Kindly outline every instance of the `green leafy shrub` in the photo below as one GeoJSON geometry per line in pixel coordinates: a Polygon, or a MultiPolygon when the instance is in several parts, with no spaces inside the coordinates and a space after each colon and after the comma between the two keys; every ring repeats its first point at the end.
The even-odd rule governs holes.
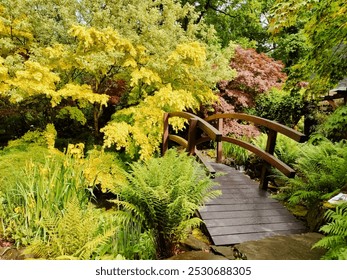
{"type": "Polygon", "coordinates": [[[47,217],[39,222],[48,236],[45,239],[37,238],[25,249],[25,253],[31,255],[36,258],[47,259],[90,259],[96,256],[102,246],[108,243],[115,233],[115,229],[111,228],[105,233],[99,225],[100,224],[98,216],[101,215],[100,211],[90,206],[85,205],[81,207],[80,202],[72,198],[65,206],[64,210],[55,213],[55,216],[47,217]]]}
{"type": "Polygon", "coordinates": [[[305,104],[302,96],[298,93],[289,93],[279,89],[273,87],[269,92],[262,94],[258,95],[256,99],[254,108],[250,109],[249,113],[265,118],[279,122],[290,127],[294,127],[298,122],[304,113],[304,106],[305,104]]]}
{"type": "Polygon", "coordinates": [[[202,167],[196,163],[194,159],[182,153],[180,154],[174,150],[170,150],[161,158],[154,158],[142,163],[139,162],[132,165],[132,170],[128,175],[128,183],[123,186],[117,194],[120,198],[113,201],[129,221],[133,221],[134,225],[140,225],[143,232],[148,232],[153,236],[156,247],[156,254],[157,258],[164,258],[172,255],[175,243],[185,237],[189,229],[198,226],[201,222],[200,218],[194,217],[194,212],[200,208],[205,201],[218,195],[219,191],[212,191],[212,182],[206,175],[202,167]]]}
{"type": "Polygon", "coordinates": [[[329,139],[333,141],[339,141],[343,139],[347,139],[347,106],[342,106],[338,108],[332,113],[332,114],[327,117],[323,123],[319,126],[318,131],[328,138],[329,139]]]}
{"type": "Polygon", "coordinates": [[[142,233],[140,228],[136,228],[122,215],[117,215],[117,211],[106,211],[96,208],[90,204],[82,205],[77,201],[73,199],[67,203],[66,208],[55,216],[44,219],[41,223],[47,234],[45,238],[37,238],[25,249],[25,253],[30,255],[35,258],[46,259],[70,259],[80,260],[97,259],[101,260],[112,259],[153,259],[155,256],[155,248],[151,238],[147,233],[142,233]]]}
{"type": "Polygon", "coordinates": [[[237,145],[227,142],[223,142],[222,147],[223,156],[226,158],[232,158],[234,161],[236,165],[245,165],[247,161],[249,156],[249,152],[245,149],[237,145]]]}
{"type": "MultiPolygon", "coordinates": [[[[301,152],[300,149],[301,144],[300,144],[293,140],[279,133],[278,133],[276,141],[275,152],[274,150],[274,155],[283,162],[290,166],[294,166],[295,163],[301,152]]],[[[267,141],[267,135],[263,133],[257,137],[253,139],[252,138],[252,143],[256,146],[264,150],[265,150],[267,141]]]]}
{"type": "Polygon", "coordinates": [[[286,186],[281,189],[283,193],[283,198],[287,199],[292,204],[303,204],[309,207],[324,199],[328,199],[347,184],[347,151],[345,142],[335,143],[335,144],[327,140],[323,140],[317,145],[312,145],[310,142],[301,146],[299,156],[294,167],[297,172],[296,178],[286,179],[286,186]]]}
{"type": "Polygon", "coordinates": [[[71,155],[71,151],[64,155],[54,156],[54,154],[48,154],[42,164],[28,160],[16,175],[15,169],[12,173],[16,177],[11,181],[14,183],[1,189],[0,195],[2,202],[0,209],[1,218],[3,227],[2,234],[5,238],[13,239],[17,246],[30,244],[31,240],[38,236],[43,236],[46,234],[45,229],[41,226],[41,221],[49,217],[54,216],[63,211],[71,199],[77,199],[81,205],[87,203],[89,198],[87,190],[88,184],[83,174],[83,170],[77,159],[71,155]]]}
{"type": "Polygon", "coordinates": [[[328,250],[323,259],[330,259],[347,260],[347,204],[343,204],[336,207],[335,211],[331,210],[327,210],[326,214],[326,218],[329,222],[329,223],[321,227],[321,231],[327,235],[315,244],[314,247],[322,247],[328,250]]]}
{"type": "Polygon", "coordinates": [[[125,175],[113,154],[95,150],[90,151],[87,158],[83,158],[83,145],[70,145],[65,154],[57,151],[33,145],[25,151],[13,149],[2,157],[9,160],[11,156],[15,159],[20,159],[23,166],[17,166],[15,170],[2,168],[0,172],[7,172],[11,170],[13,177],[7,184],[2,186],[0,193],[0,236],[6,239],[11,240],[18,246],[28,246],[27,253],[32,254],[35,258],[54,259],[115,259],[119,258],[136,259],[155,259],[155,252],[153,238],[138,225],[114,210],[97,209],[91,206],[91,191],[93,186],[98,185],[105,192],[119,188],[119,184],[125,184],[125,175]],[[42,152],[38,160],[31,160],[32,153],[38,151],[42,152]]]}

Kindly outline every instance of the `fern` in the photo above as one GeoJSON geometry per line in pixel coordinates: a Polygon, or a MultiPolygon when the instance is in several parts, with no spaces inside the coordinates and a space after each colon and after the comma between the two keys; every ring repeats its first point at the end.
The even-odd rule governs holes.
{"type": "MultiPolygon", "coordinates": [[[[295,163],[301,152],[300,150],[301,144],[300,144],[284,135],[278,133],[277,137],[274,155],[289,166],[293,166],[295,163]]],[[[252,143],[256,146],[264,150],[265,150],[266,146],[267,137],[268,137],[266,134],[262,133],[261,135],[253,139],[252,138],[252,143]]]]}
{"type": "Polygon", "coordinates": [[[170,150],[161,158],[154,158],[142,163],[138,162],[131,165],[132,170],[128,175],[128,184],[124,185],[117,194],[119,199],[113,201],[117,206],[120,211],[118,215],[122,215],[135,224],[139,224],[143,231],[150,232],[154,235],[157,251],[157,257],[162,258],[171,255],[174,244],[187,234],[187,229],[198,226],[201,222],[199,218],[193,218],[195,212],[206,201],[219,195],[219,191],[212,191],[212,181],[205,174],[203,169],[191,158],[184,154],[180,154],[174,150],[170,150]]]}
{"type": "Polygon", "coordinates": [[[337,206],[336,211],[328,210],[325,215],[329,223],[321,227],[321,231],[328,235],[323,238],[314,245],[314,248],[319,247],[325,248],[328,250],[324,257],[326,259],[332,259],[347,260],[347,203],[337,206]]]}
{"type": "Polygon", "coordinates": [[[347,184],[347,150],[344,142],[337,143],[333,143],[327,140],[322,140],[317,146],[310,143],[301,146],[300,151],[300,155],[294,165],[293,165],[297,172],[297,177],[289,179],[281,176],[281,180],[285,181],[286,186],[281,188],[282,196],[283,197],[293,204],[303,204],[309,207],[316,204],[319,200],[327,199],[327,195],[337,193],[347,184]]]}
{"type": "Polygon", "coordinates": [[[115,229],[111,228],[104,232],[99,230],[98,215],[100,213],[91,207],[84,209],[81,208],[79,202],[76,200],[72,200],[67,205],[65,210],[60,214],[58,218],[52,219],[47,219],[41,222],[46,230],[49,238],[45,241],[40,239],[35,241],[25,249],[25,252],[32,255],[37,258],[50,259],[90,259],[97,251],[99,247],[105,245],[115,233],[115,229]]]}

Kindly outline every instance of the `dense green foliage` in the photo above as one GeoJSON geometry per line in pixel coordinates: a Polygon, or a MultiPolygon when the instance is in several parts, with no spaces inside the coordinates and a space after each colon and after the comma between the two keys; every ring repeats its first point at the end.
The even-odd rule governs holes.
{"type": "Polygon", "coordinates": [[[300,151],[294,167],[297,170],[298,174],[295,178],[287,179],[287,183],[286,187],[282,188],[283,193],[287,197],[289,202],[293,204],[302,204],[311,207],[324,200],[328,199],[339,192],[347,183],[347,154],[346,145],[344,141],[334,144],[328,140],[324,140],[315,145],[308,143],[300,147],[300,151]]]}
{"type": "MultiPolygon", "coordinates": [[[[212,28],[203,23],[196,23],[197,14],[192,6],[187,5],[183,7],[175,0],[145,1],[114,1],[106,5],[103,1],[79,1],[75,0],[63,1],[18,0],[14,1],[3,1],[0,6],[0,99],[13,104],[7,111],[13,118],[19,113],[15,108],[24,105],[34,108],[39,104],[40,114],[31,111],[32,121],[29,127],[39,124],[45,126],[48,122],[55,123],[59,136],[67,138],[69,133],[76,137],[86,131],[90,140],[92,136],[107,148],[123,149],[133,158],[147,159],[157,152],[161,139],[162,118],[163,112],[187,110],[197,111],[202,104],[209,104],[216,100],[212,89],[219,80],[234,76],[234,72],[227,66],[232,52],[232,45],[222,49],[217,41],[212,28]],[[41,98],[49,102],[41,103],[41,98]]],[[[175,125],[182,128],[183,124],[176,121],[175,125]]],[[[7,125],[0,130],[8,130],[7,125]]]]}
{"type": "Polygon", "coordinates": [[[272,8],[272,18],[270,22],[270,30],[273,35],[281,37],[283,32],[294,31],[292,32],[299,42],[304,40],[304,45],[299,46],[296,51],[297,52],[294,63],[291,69],[289,78],[293,86],[302,81],[306,81],[310,82],[309,88],[313,94],[320,94],[325,92],[345,76],[347,67],[346,61],[347,47],[346,43],[347,34],[346,17],[347,5],[344,0],[334,0],[314,1],[316,0],[302,1],[293,0],[287,1],[283,1],[277,0],[272,8]]]}
{"type": "Polygon", "coordinates": [[[92,150],[85,156],[82,144],[70,145],[64,154],[54,148],[55,131],[53,126],[48,126],[46,131],[29,132],[21,139],[13,141],[0,155],[0,175],[1,180],[0,197],[0,237],[13,241],[16,246],[27,246],[26,252],[36,258],[51,259],[113,259],[117,258],[136,259],[152,259],[172,256],[174,247],[191,229],[200,225],[201,220],[193,216],[196,210],[208,199],[216,196],[219,192],[211,190],[212,182],[194,159],[170,149],[163,158],[149,160],[145,163],[135,163],[130,166],[131,172],[127,173],[115,154],[92,150]],[[114,207],[106,212],[103,208],[98,209],[92,203],[96,198],[92,193],[95,188],[100,189],[103,193],[116,195],[117,199],[111,201],[114,207]]]}
{"type": "Polygon", "coordinates": [[[249,156],[249,152],[245,149],[237,145],[227,142],[223,142],[222,145],[222,152],[224,157],[228,159],[232,159],[234,164],[237,166],[237,165],[241,166],[246,164],[245,163],[247,162],[249,156]]]}
{"type": "MultiPolygon", "coordinates": [[[[311,124],[311,140],[305,144],[298,144],[279,134],[274,155],[295,169],[297,176],[291,179],[281,177],[277,196],[292,204],[312,209],[347,187],[347,107],[337,102],[337,106],[321,110],[320,99],[345,76],[347,71],[347,27],[346,23],[347,5],[344,0],[247,0],[200,0],[121,0],[117,1],[91,0],[2,0],[0,4],[0,147],[0,226],[0,238],[11,241],[18,247],[27,246],[26,252],[43,259],[159,259],[172,255],[178,241],[202,222],[193,214],[208,199],[219,194],[211,189],[212,183],[200,166],[187,156],[171,149],[163,158],[155,158],[159,153],[162,139],[163,113],[175,111],[206,112],[246,112],[273,120],[297,129],[305,117],[305,124],[311,124]],[[106,197],[108,209],[103,208],[101,197],[106,197]]],[[[346,205],[326,213],[327,224],[321,228],[326,235],[317,245],[328,249],[327,259],[346,259],[346,205]]],[[[262,130],[234,120],[225,123],[223,133],[245,138],[264,150],[266,143],[265,133],[253,139],[262,130]]],[[[229,143],[223,143],[223,153],[238,165],[261,164],[260,160],[241,148],[229,143]]],[[[171,118],[174,129],[185,128],[183,121],[171,118]]]]}
{"type": "Polygon", "coordinates": [[[300,118],[304,115],[304,111],[305,103],[301,94],[297,93],[291,93],[280,90],[274,88],[265,94],[258,95],[255,100],[255,104],[253,108],[249,109],[249,113],[268,119],[273,120],[290,127],[294,127],[299,122],[300,118]]]}
{"type": "MultiPolygon", "coordinates": [[[[64,211],[56,211],[53,216],[45,217],[40,223],[47,235],[46,239],[36,238],[25,250],[26,253],[31,255],[36,258],[47,259],[74,259],[83,260],[95,258],[101,258],[106,257],[100,254],[102,247],[105,247],[116,233],[115,227],[111,227],[106,233],[100,223],[102,212],[85,205],[81,206],[79,202],[75,200],[70,200],[65,206],[64,211]]],[[[112,258],[117,257],[111,255],[112,258]]]]}
{"type": "Polygon", "coordinates": [[[130,215],[128,219],[141,226],[144,231],[149,231],[155,239],[157,258],[164,258],[173,254],[174,246],[177,242],[186,236],[190,229],[198,226],[202,221],[193,215],[204,202],[218,195],[221,192],[212,190],[212,186],[213,182],[206,176],[203,169],[196,163],[194,159],[184,154],[179,154],[174,150],[169,150],[162,158],[156,159],[151,159],[144,163],[133,163],[132,170],[127,177],[129,182],[117,191],[118,200],[112,200],[119,208],[124,210],[124,215],[130,215]]]}
{"type": "Polygon", "coordinates": [[[329,210],[326,212],[326,216],[328,223],[321,228],[321,231],[328,235],[316,243],[314,247],[322,247],[328,250],[323,259],[330,259],[347,260],[347,204],[342,204],[344,205],[337,206],[335,210],[329,210]]]}
{"type": "Polygon", "coordinates": [[[339,141],[343,139],[347,139],[347,106],[345,105],[346,106],[341,106],[339,107],[328,116],[326,118],[324,122],[319,126],[317,130],[323,134],[326,137],[333,141],[339,141]]]}
{"type": "Polygon", "coordinates": [[[269,47],[268,43],[269,35],[266,30],[268,22],[268,12],[274,0],[251,0],[245,1],[235,0],[231,1],[221,0],[202,0],[198,1],[190,0],[179,0],[183,3],[189,3],[195,6],[195,8],[199,15],[197,21],[203,21],[214,26],[223,46],[228,45],[231,40],[242,45],[255,47],[260,51],[267,51],[269,47]]]}
{"type": "MultiPolygon", "coordinates": [[[[293,167],[301,153],[301,145],[299,144],[295,141],[281,134],[278,134],[276,140],[276,144],[274,154],[280,160],[288,165],[293,167]]],[[[251,141],[254,145],[264,150],[265,150],[268,136],[264,133],[262,133],[262,134],[255,138],[251,141]]]]}

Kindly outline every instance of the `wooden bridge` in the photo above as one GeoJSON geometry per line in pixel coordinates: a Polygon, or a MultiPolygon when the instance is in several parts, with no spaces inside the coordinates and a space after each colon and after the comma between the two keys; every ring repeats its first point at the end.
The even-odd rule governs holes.
{"type": "Polygon", "coordinates": [[[218,183],[215,188],[222,190],[221,196],[209,202],[199,211],[199,216],[204,220],[207,232],[215,245],[229,245],[251,240],[255,240],[274,235],[300,233],[305,231],[304,225],[299,221],[279,202],[271,198],[266,190],[268,185],[268,170],[271,165],[289,177],[295,177],[295,171],[273,155],[276,143],[277,133],[281,133],[299,142],[307,141],[305,135],[278,123],[262,118],[238,113],[213,115],[204,120],[190,113],[180,112],[164,114],[163,153],[168,149],[168,141],[170,140],[179,144],[185,148],[189,154],[194,155],[204,164],[209,172],[213,175],[217,172],[224,174],[215,178],[218,183]],[[264,164],[259,185],[243,173],[221,163],[222,159],[222,141],[238,145],[256,154],[264,160],[264,164]],[[268,139],[265,151],[247,142],[222,135],[223,119],[230,118],[248,121],[267,128],[268,139]],[[189,123],[188,136],[187,140],[179,136],[169,133],[169,117],[181,117],[187,119],[189,123]],[[211,162],[202,156],[195,146],[210,140],[217,142],[216,163],[211,162]],[[215,122],[214,127],[210,122],[215,122]]]}

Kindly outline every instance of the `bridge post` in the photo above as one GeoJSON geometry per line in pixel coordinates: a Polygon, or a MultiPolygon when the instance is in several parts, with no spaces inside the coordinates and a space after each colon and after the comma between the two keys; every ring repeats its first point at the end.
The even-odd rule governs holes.
{"type": "Polygon", "coordinates": [[[197,129],[198,119],[194,118],[190,118],[192,119],[189,119],[189,123],[188,140],[187,151],[189,155],[193,155],[195,154],[196,138],[197,129]]]}
{"type": "MultiPolygon", "coordinates": [[[[277,131],[270,129],[268,133],[266,134],[268,135],[266,148],[265,151],[272,155],[274,154],[275,146],[276,145],[277,131]]],[[[260,182],[259,188],[266,190],[268,187],[268,181],[269,183],[268,176],[269,175],[268,168],[268,164],[266,163],[265,162],[262,168],[260,182]]]]}
{"type": "Polygon", "coordinates": [[[163,130],[162,147],[162,157],[168,149],[169,133],[169,115],[168,113],[164,113],[163,122],[163,130]]]}
{"type": "MultiPolygon", "coordinates": [[[[222,161],[223,154],[222,153],[222,141],[218,141],[220,142],[217,142],[216,155],[216,161],[217,163],[221,163],[222,161]]],[[[223,118],[219,118],[218,121],[217,126],[217,128],[221,133],[223,129],[223,118]]]]}

